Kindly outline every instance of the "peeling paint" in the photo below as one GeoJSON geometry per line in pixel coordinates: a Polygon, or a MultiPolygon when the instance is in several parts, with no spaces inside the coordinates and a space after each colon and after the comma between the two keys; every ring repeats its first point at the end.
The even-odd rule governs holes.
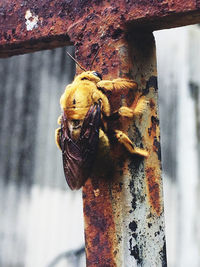
{"type": "Polygon", "coordinates": [[[28,9],[25,14],[26,23],[25,21],[27,31],[32,31],[34,29],[38,28],[38,25],[39,19],[37,15],[33,15],[30,10],[31,9],[28,9]]]}

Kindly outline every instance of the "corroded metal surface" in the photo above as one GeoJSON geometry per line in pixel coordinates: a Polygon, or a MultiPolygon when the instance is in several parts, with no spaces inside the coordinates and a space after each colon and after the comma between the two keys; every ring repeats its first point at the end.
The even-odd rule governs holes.
{"type": "Polygon", "coordinates": [[[65,45],[71,41],[77,43],[86,37],[89,40],[93,39],[93,35],[97,36],[102,40],[106,40],[106,35],[111,35],[114,41],[127,26],[132,27],[147,27],[152,30],[192,24],[200,22],[200,5],[199,0],[149,1],[148,0],[126,1],[119,1],[111,0],[107,1],[97,0],[94,1],[90,0],[57,0],[53,1],[49,0],[42,1],[32,0],[8,0],[0,2],[0,56],[4,57],[17,54],[65,45]]]}
{"type": "Polygon", "coordinates": [[[86,251],[87,255],[86,259],[87,263],[87,266],[117,266],[115,259],[119,251],[118,244],[116,238],[116,230],[115,221],[113,216],[112,201],[109,188],[109,184],[101,183],[97,179],[95,185],[89,181],[86,185],[83,194],[84,207],[85,227],[86,251]]]}
{"type": "MultiPolygon", "coordinates": [[[[87,266],[143,266],[147,267],[152,266],[166,266],[166,256],[164,226],[163,199],[162,188],[160,143],[159,122],[157,108],[157,78],[154,40],[151,33],[138,34],[137,32],[131,32],[122,38],[121,36],[114,42],[106,42],[99,52],[98,56],[94,65],[96,70],[103,73],[103,78],[130,77],[137,81],[138,85],[138,92],[147,98],[149,102],[147,111],[137,119],[124,119],[120,121],[121,130],[127,133],[137,146],[147,148],[150,153],[149,157],[146,159],[128,155],[115,144],[112,148],[115,161],[115,168],[113,176],[109,176],[104,179],[98,176],[88,181],[83,189],[83,193],[85,224],[86,250],[87,258],[87,266]]],[[[125,91],[109,93],[108,97],[112,104],[112,110],[116,110],[120,106],[125,104],[129,105],[134,97],[134,92],[127,92],[125,91]]],[[[86,58],[80,63],[85,64],[90,62],[92,55],[91,51],[86,49],[87,46],[82,46],[77,51],[78,58],[86,58]]]]}

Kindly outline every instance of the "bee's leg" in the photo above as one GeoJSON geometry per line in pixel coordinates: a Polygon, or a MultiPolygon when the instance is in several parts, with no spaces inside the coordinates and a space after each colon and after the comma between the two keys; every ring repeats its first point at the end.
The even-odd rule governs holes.
{"type": "Polygon", "coordinates": [[[132,80],[123,78],[116,78],[118,79],[110,80],[101,80],[101,81],[97,83],[97,87],[105,91],[119,90],[126,89],[136,89],[137,87],[137,83],[132,80]]]}
{"type": "Polygon", "coordinates": [[[61,128],[57,128],[55,131],[55,140],[56,144],[60,150],[62,150],[60,144],[60,132],[61,128]]]}
{"type": "Polygon", "coordinates": [[[133,118],[131,117],[135,116],[139,115],[143,113],[147,107],[148,101],[143,97],[139,99],[135,107],[133,108],[131,108],[123,106],[118,110],[119,115],[124,117],[133,118]]]}
{"type": "Polygon", "coordinates": [[[131,154],[137,154],[144,157],[147,157],[149,154],[147,150],[135,147],[134,147],[133,143],[126,134],[119,130],[115,130],[115,137],[117,138],[118,142],[122,144],[131,154]]]}
{"type": "Polygon", "coordinates": [[[107,136],[103,130],[101,129],[99,129],[99,133],[100,145],[102,148],[109,148],[110,147],[109,140],[107,136]]]}

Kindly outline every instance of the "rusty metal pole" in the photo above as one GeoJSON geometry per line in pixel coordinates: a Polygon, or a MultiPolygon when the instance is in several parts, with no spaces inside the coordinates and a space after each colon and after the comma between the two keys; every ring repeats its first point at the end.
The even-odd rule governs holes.
{"type": "MultiPolygon", "coordinates": [[[[115,170],[114,177],[108,177],[104,180],[97,176],[91,180],[88,180],[83,189],[83,195],[86,249],[87,267],[102,266],[128,266],[141,266],[152,267],[167,266],[166,259],[165,234],[164,229],[163,194],[162,190],[160,136],[157,100],[158,89],[157,84],[156,58],[154,38],[151,32],[139,32],[132,30],[127,33],[120,32],[116,38],[111,37],[105,38],[104,42],[94,65],[94,69],[103,73],[103,79],[112,79],[118,77],[124,77],[133,78],[138,84],[138,90],[146,97],[149,102],[147,111],[139,118],[135,120],[123,119],[122,124],[122,128],[134,142],[139,147],[143,147],[148,149],[150,153],[149,157],[145,160],[134,156],[122,156],[116,157],[117,167],[115,170]]],[[[108,96],[112,106],[112,110],[116,110],[124,102],[128,103],[133,96],[134,92],[124,92],[119,93],[113,92],[108,96]]],[[[81,48],[79,43],[76,54],[83,65],[87,65],[94,52],[87,47],[98,47],[97,43],[85,45],[88,40],[83,41],[81,48]]]]}

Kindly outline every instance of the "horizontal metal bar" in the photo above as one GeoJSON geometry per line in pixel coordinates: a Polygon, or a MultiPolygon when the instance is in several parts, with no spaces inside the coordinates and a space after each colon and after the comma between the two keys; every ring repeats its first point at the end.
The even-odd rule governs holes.
{"type": "Polygon", "coordinates": [[[69,44],[69,41],[77,43],[83,38],[91,39],[91,34],[97,36],[101,36],[102,39],[109,35],[114,41],[118,36],[127,26],[132,27],[140,27],[153,30],[198,23],[200,20],[200,3],[196,0],[152,1],[144,0],[130,1],[116,0],[106,1],[93,0],[86,1],[72,0],[74,1],[58,0],[53,1],[47,0],[42,1],[32,0],[25,1],[23,0],[11,0],[9,1],[1,1],[0,6],[0,57],[5,57],[13,55],[36,51],[43,49],[48,49],[69,44]],[[90,31],[94,26],[95,32],[90,31]],[[94,25],[101,25],[101,28],[94,25]]]}

